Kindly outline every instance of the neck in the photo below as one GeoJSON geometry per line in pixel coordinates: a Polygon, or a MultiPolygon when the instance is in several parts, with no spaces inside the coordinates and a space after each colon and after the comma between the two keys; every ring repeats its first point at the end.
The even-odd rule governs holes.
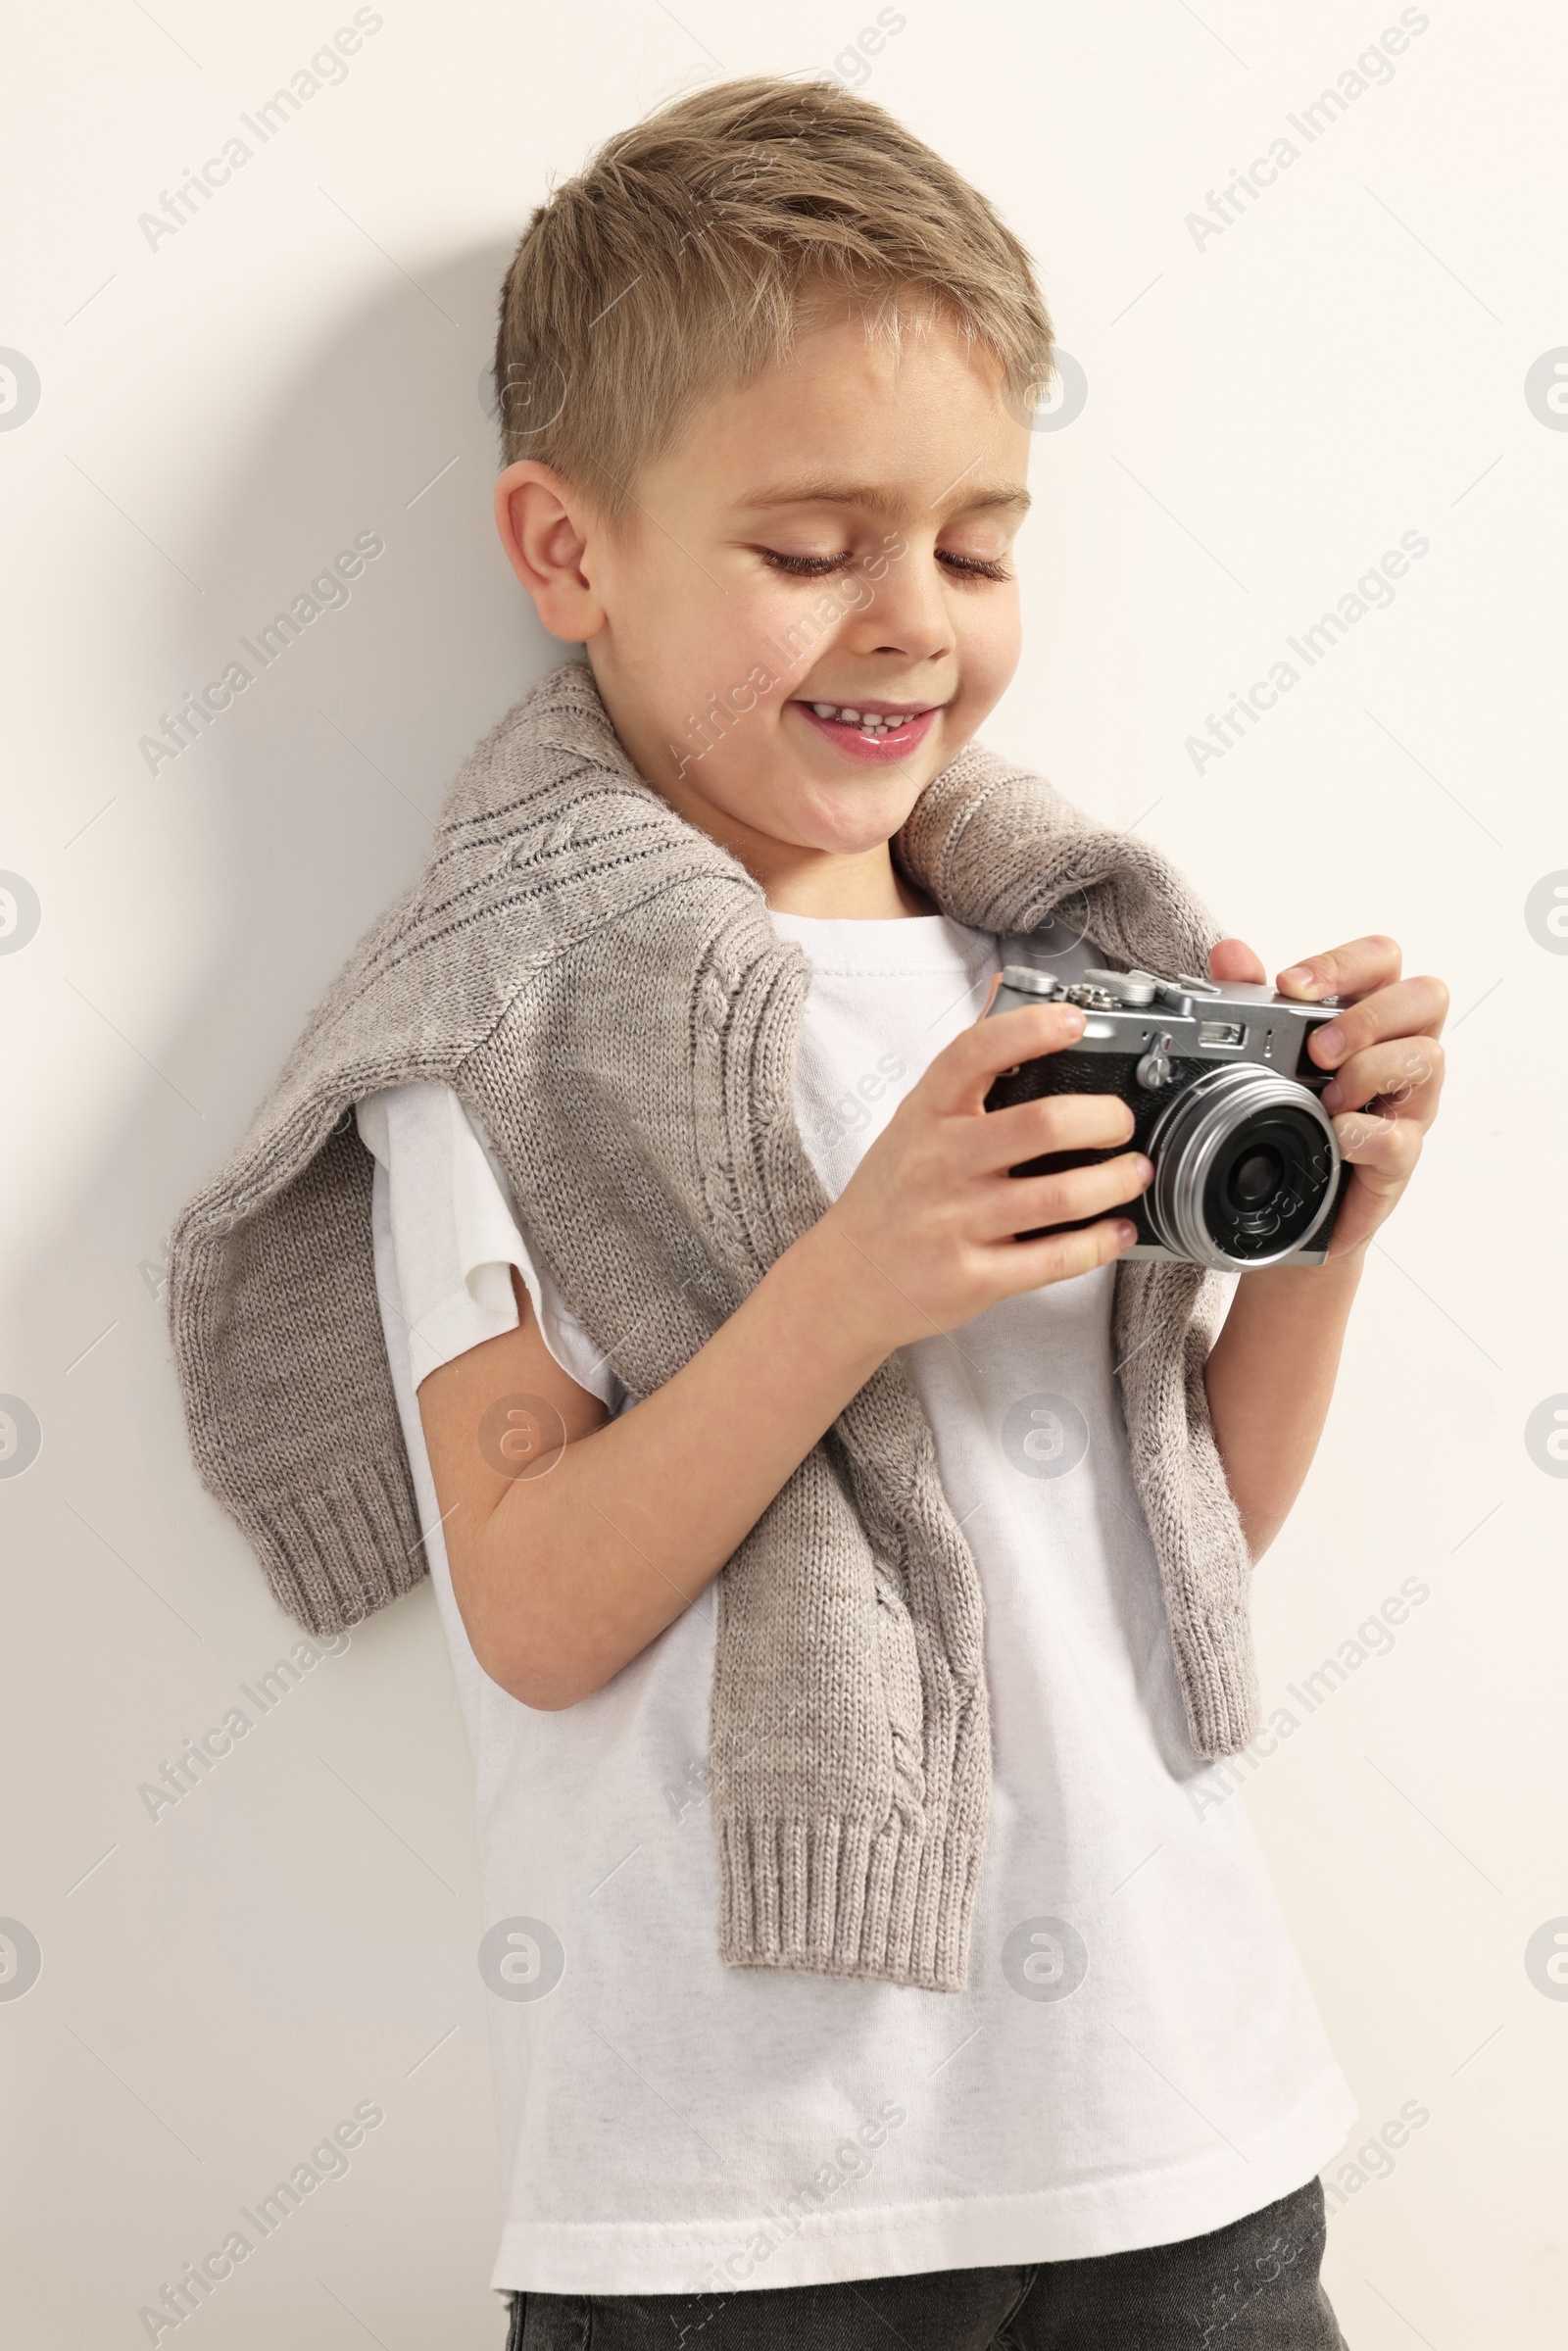
{"type": "Polygon", "coordinates": [[[940,911],[933,900],[897,870],[885,842],[874,851],[856,857],[806,853],[801,860],[790,862],[786,846],[779,845],[785,854],[775,869],[761,878],[770,909],[822,918],[891,919],[930,915],[940,911]]]}

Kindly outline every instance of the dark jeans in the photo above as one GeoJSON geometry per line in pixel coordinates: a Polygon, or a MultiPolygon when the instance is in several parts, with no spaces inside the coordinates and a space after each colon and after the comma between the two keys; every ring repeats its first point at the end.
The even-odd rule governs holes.
{"type": "Polygon", "coordinates": [[[805,2287],[750,2288],[727,2295],[513,2295],[508,2351],[1348,2351],[1318,2276],[1326,2231],[1322,2187],[1315,2176],[1302,2187],[1234,2224],[1196,2238],[1105,2256],[1027,2265],[929,2272],[805,2287]]]}

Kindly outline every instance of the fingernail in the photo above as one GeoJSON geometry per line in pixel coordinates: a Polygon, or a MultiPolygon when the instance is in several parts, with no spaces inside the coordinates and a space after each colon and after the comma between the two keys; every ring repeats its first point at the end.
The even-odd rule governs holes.
{"type": "Polygon", "coordinates": [[[1137,1239],[1137,1227],[1130,1222],[1119,1221],[1116,1228],[1118,1241],[1123,1246],[1129,1245],[1137,1239]]]}
{"type": "Polygon", "coordinates": [[[1298,965],[1288,968],[1280,974],[1281,985],[1294,984],[1302,988],[1315,987],[1320,984],[1309,966],[1305,965],[1298,965]]]}
{"type": "Polygon", "coordinates": [[[1342,1090],[1336,1080],[1323,1089],[1320,1100],[1325,1105],[1332,1109],[1339,1109],[1345,1101],[1342,1090]]]}
{"type": "Polygon", "coordinates": [[[1318,1050],[1317,1056],[1321,1062],[1328,1062],[1340,1056],[1344,1050],[1344,1035],[1334,1024],[1317,1032],[1316,1043],[1318,1050]]]}
{"type": "Polygon", "coordinates": [[[1137,1153],[1134,1157],[1134,1171],[1140,1183],[1146,1185],[1151,1181],[1153,1173],[1152,1163],[1148,1157],[1137,1153]]]}

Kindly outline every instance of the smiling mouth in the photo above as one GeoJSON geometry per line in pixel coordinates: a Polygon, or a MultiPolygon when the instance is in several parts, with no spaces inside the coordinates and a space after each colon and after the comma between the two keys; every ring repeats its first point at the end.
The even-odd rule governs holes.
{"type": "Polygon", "coordinates": [[[937,706],[921,706],[910,704],[892,704],[876,701],[838,705],[826,701],[803,701],[801,705],[820,720],[857,728],[873,737],[894,733],[931,715],[937,706]]]}
{"type": "Polygon", "coordinates": [[[787,707],[796,710],[807,728],[839,757],[862,765],[896,764],[912,757],[924,744],[946,706],[875,701],[845,704],[795,697],[787,707]]]}

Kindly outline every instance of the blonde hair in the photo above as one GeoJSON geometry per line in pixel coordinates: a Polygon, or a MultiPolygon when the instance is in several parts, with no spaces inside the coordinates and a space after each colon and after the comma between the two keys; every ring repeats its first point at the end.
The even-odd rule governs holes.
{"type": "Polygon", "coordinates": [[[940,317],[1001,361],[1005,391],[1021,413],[1051,366],[1052,325],[1027,253],[987,199],[881,108],[832,82],[765,76],[728,82],[679,99],[608,141],[586,167],[534,212],[502,286],[495,378],[505,464],[535,457],[581,487],[607,516],[622,513],[639,469],[672,445],[695,405],[718,383],[742,383],[789,353],[800,327],[835,297],[852,301],[872,332],[897,340],[903,328],[940,317]]]}

